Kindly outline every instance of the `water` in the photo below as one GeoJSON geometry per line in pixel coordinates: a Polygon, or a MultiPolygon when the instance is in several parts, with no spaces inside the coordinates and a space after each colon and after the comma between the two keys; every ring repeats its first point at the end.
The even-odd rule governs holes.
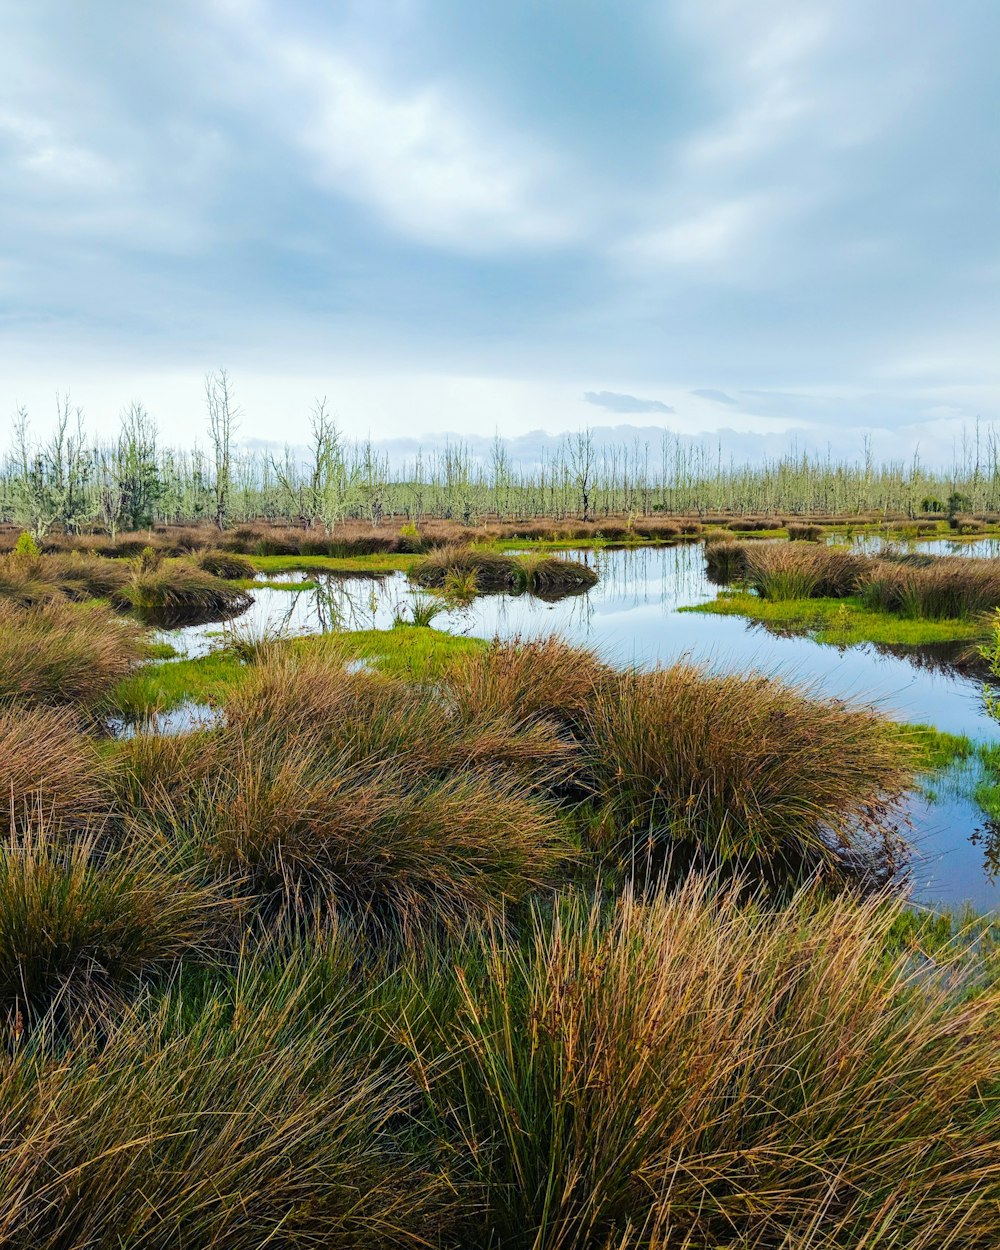
{"type": "MultiPolygon", "coordinates": [[[[575,643],[591,646],[615,664],[650,665],[684,658],[727,670],[754,669],[802,684],[817,693],[863,701],[900,720],[927,724],[982,741],[1000,740],[1000,726],[988,716],[983,705],[981,680],[946,665],[927,665],[926,655],[894,656],[869,646],[840,649],[799,637],[780,637],[740,618],[681,612],[680,608],[713,600],[718,590],[706,579],[701,545],[570,551],[566,555],[595,567],[601,580],[588,593],[549,603],[527,595],[482,595],[465,607],[450,608],[434,619],[435,628],[484,638],[558,634],[575,643]]],[[[260,637],[272,633],[305,634],[330,629],[388,629],[398,614],[406,615],[416,592],[402,573],[376,580],[289,574],[290,585],[315,580],[316,589],[283,590],[261,587],[250,610],[226,626],[194,626],[164,635],[186,655],[202,654],[233,629],[260,637]]],[[[935,781],[935,798],[915,796],[909,810],[914,848],[914,898],[947,906],[969,902],[979,908],[1000,907],[1000,890],[984,869],[984,848],[977,833],[984,825],[983,813],[971,798],[972,765],[935,781]]],[[[975,544],[955,544],[967,551],[975,544]]]]}

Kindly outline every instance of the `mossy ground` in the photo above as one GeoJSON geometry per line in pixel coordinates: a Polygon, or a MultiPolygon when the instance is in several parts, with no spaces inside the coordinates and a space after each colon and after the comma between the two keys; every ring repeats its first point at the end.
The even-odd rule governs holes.
{"type": "Polygon", "coordinates": [[[745,591],[727,591],[711,602],[680,609],[711,614],[741,616],[778,630],[804,634],[820,644],[851,646],[866,643],[907,646],[962,642],[974,643],[984,638],[984,628],[978,621],[953,619],[937,620],[912,619],[867,609],[857,597],[765,600],[745,591]]]}
{"type": "MultiPolygon", "coordinates": [[[[197,658],[145,664],[116,686],[109,701],[118,713],[128,719],[139,719],[154,712],[167,712],[188,703],[213,706],[223,704],[246,669],[238,649],[222,647],[197,658]]],[[[386,674],[420,680],[437,677],[450,662],[487,647],[484,640],[452,635],[432,628],[403,625],[387,630],[350,631],[292,639],[279,644],[300,652],[328,644],[330,637],[335,638],[347,661],[365,661],[386,674]]]]}

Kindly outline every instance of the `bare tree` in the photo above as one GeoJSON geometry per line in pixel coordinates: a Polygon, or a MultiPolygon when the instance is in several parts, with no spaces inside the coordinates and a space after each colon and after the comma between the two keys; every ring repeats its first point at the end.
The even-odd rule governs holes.
{"type": "Polygon", "coordinates": [[[215,522],[220,531],[225,529],[229,510],[229,502],[232,480],[232,440],[239,423],[239,411],[236,406],[231,382],[226,369],[220,369],[205,378],[205,392],[210,436],[212,441],[215,483],[215,522]]]}
{"type": "Polygon", "coordinates": [[[591,484],[595,452],[592,429],[586,428],[567,439],[567,452],[571,477],[578,495],[583,521],[590,521],[591,484]]]}

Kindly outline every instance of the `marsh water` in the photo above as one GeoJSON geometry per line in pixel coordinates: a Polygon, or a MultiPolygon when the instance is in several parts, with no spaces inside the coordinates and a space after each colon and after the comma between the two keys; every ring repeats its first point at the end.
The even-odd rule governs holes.
{"type": "MultiPolygon", "coordinates": [[[[982,676],[957,663],[957,653],[947,648],[892,654],[868,644],[842,649],[794,636],[781,636],[742,619],[681,611],[714,598],[718,589],[707,580],[701,543],[668,547],[568,551],[564,555],[595,567],[600,581],[588,592],[549,602],[527,595],[481,595],[464,607],[451,607],[434,619],[435,628],[484,638],[557,634],[594,648],[614,663],[648,665],[685,658],[727,670],[759,670],[805,686],[819,694],[844,697],[872,704],[899,720],[930,725],[980,741],[1000,740],[1000,726],[985,712],[982,676]]],[[[259,587],[251,607],[228,626],[202,625],[171,632],[170,640],[186,655],[202,654],[233,629],[242,635],[305,634],[334,629],[387,629],[399,615],[406,619],[416,593],[403,573],[361,578],[295,573],[281,579],[289,588],[259,587]]],[[[952,906],[968,902],[981,909],[1000,907],[1000,887],[988,870],[994,837],[972,795],[978,764],[957,765],[912,797],[907,814],[914,848],[913,895],[917,901],[952,906]]],[[[950,544],[958,554],[996,556],[995,542],[950,544]]],[[[950,554],[936,542],[919,545],[933,554],[950,554]]]]}

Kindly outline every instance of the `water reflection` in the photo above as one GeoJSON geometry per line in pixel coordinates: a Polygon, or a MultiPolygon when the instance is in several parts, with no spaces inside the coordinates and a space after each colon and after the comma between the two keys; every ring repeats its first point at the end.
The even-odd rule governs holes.
{"type": "MultiPolygon", "coordinates": [[[[894,717],[982,740],[1000,740],[1000,727],[984,711],[980,674],[956,666],[943,648],[917,652],[869,645],[842,649],[819,645],[802,636],[780,636],[738,618],[683,612],[680,608],[714,599],[717,589],[708,582],[701,545],[581,551],[566,554],[596,568],[600,581],[588,593],[551,602],[528,595],[481,595],[465,606],[451,605],[434,619],[435,628],[482,638],[556,634],[594,648],[614,663],[647,665],[687,658],[732,671],[760,670],[802,683],[818,694],[858,699],[875,705],[894,717]]],[[[983,860],[998,839],[986,842],[984,815],[970,796],[973,782],[967,775],[938,788],[934,796],[916,796],[908,813],[918,854],[914,869],[916,897],[950,904],[968,900],[981,907],[998,906],[1000,891],[984,870],[983,860]]],[[[407,617],[416,592],[402,573],[364,580],[310,574],[289,574],[290,590],[263,587],[254,592],[255,602],[236,622],[241,635],[305,634],[334,629],[387,629],[398,616],[407,617]]],[[[187,655],[200,654],[219,642],[219,627],[200,626],[172,632],[168,639],[187,655]]]]}

